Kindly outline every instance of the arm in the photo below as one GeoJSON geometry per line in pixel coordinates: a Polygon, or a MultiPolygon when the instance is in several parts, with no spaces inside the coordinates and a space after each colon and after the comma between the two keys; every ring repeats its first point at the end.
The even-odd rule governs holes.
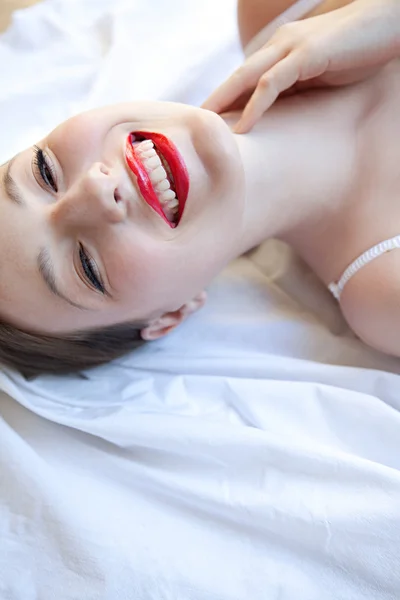
{"type": "Polygon", "coordinates": [[[342,8],[355,0],[325,0],[315,9],[308,15],[309,17],[316,16],[342,8]]]}
{"type": "MultiPolygon", "coordinates": [[[[238,25],[241,42],[244,49],[254,36],[268,24],[278,17],[293,4],[293,0],[238,0],[238,7],[237,11],[238,19],[238,25]]],[[[333,11],[346,5],[354,0],[326,0],[321,2],[318,6],[303,16],[303,18],[307,18],[333,11]]]]}
{"type": "Polygon", "coordinates": [[[344,5],[340,0],[327,0],[319,7],[319,11],[337,6],[338,1],[341,8],[282,26],[262,48],[249,57],[233,75],[213,93],[203,107],[218,112],[225,112],[240,96],[251,91],[252,95],[236,128],[236,132],[241,133],[248,131],[260,117],[273,103],[280,93],[300,83],[301,86],[342,85],[362,80],[374,70],[400,55],[400,0],[355,0],[344,5]]]}

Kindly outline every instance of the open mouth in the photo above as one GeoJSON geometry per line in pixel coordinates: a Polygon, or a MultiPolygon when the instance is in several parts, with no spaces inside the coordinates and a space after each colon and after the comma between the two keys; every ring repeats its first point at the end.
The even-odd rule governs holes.
{"type": "Polygon", "coordinates": [[[150,207],[158,213],[171,228],[175,228],[181,219],[189,191],[189,178],[187,169],[182,157],[173,143],[164,135],[151,132],[134,132],[128,135],[125,152],[127,164],[136,177],[142,197],[150,207]]]}

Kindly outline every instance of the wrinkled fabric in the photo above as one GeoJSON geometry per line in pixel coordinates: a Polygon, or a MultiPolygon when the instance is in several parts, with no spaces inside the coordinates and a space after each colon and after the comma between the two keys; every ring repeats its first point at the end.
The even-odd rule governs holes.
{"type": "MultiPolygon", "coordinates": [[[[231,264],[210,286],[207,306],[171,335],[109,365],[68,377],[42,377],[30,382],[6,369],[0,375],[0,597],[4,600],[307,600],[397,600],[400,596],[400,410],[399,361],[369,350],[348,330],[331,296],[284,244],[269,242],[231,264]]],[[[126,98],[153,98],[197,103],[240,62],[233,0],[192,2],[50,0],[16,15],[11,29],[0,38],[2,81],[0,93],[1,136],[0,151],[4,159],[43,135],[60,120],[85,108],[126,98]]]]}

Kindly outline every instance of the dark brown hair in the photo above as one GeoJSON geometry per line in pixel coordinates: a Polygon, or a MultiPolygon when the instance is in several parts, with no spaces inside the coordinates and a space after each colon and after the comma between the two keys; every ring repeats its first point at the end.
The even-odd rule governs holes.
{"type": "Polygon", "coordinates": [[[145,343],[141,338],[139,325],[127,323],[56,336],[43,334],[25,332],[9,324],[0,321],[0,363],[17,370],[27,378],[31,378],[43,374],[67,374],[103,364],[119,357],[141,346],[145,343]]]}

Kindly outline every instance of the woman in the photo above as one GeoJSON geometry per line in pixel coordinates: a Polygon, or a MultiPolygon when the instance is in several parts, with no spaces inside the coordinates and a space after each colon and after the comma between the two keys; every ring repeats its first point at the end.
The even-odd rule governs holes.
{"type": "MultiPolygon", "coordinates": [[[[398,64],[392,63],[369,79],[348,88],[304,94],[277,102],[245,137],[231,132],[238,113],[225,114],[223,119],[210,111],[169,103],[136,103],[108,107],[79,115],[59,126],[34,148],[26,150],[2,167],[2,234],[0,244],[3,266],[0,312],[3,320],[0,332],[1,360],[29,375],[47,372],[66,372],[99,364],[120,355],[141,343],[164,335],[205,302],[205,287],[227,262],[273,235],[291,243],[327,284],[338,277],[345,264],[361,250],[396,234],[397,167],[393,158],[398,150],[398,64]]],[[[394,329],[397,308],[391,275],[396,252],[380,260],[377,275],[372,264],[348,283],[341,297],[342,309],[355,331],[368,342],[388,352],[400,353],[394,329]],[[383,272],[385,291],[374,289],[383,272]],[[371,323],[371,309],[379,326],[371,323]]],[[[319,11],[335,8],[335,3],[312,2],[319,11]]],[[[275,7],[282,12],[291,2],[278,2],[275,7]]],[[[269,3],[264,23],[274,17],[269,3]]],[[[242,32],[245,21],[254,8],[241,17],[242,32]]],[[[384,55],[380,64],[392,57],[384,55]]]]}

